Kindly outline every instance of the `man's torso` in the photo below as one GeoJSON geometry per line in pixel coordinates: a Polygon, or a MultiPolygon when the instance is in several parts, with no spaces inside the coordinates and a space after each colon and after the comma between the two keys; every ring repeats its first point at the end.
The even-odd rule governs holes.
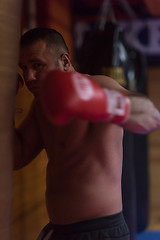
{"type": "Polygon", "coordinates": [[[122,144],[123,130],[118,126],[112,124],[102,123],[88,123],[87,121],[75,119],[65,126],[54,126],[47,121],[41,111],[37,109],[36,113],[44,144],[48,156],[47,175],[47,180],[46,200],[48,213],[52,222],[56,224],[64,224],[114,214],[122,210],[121,197],[121,180],[122,158],[122,144]]]}

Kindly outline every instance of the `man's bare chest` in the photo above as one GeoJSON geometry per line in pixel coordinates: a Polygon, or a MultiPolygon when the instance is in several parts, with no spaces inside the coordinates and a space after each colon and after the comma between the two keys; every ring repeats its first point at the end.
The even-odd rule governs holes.
{"type": "Polygon", "coordinates": [[[45,147],[47,152],[53,154],[53,152],[59,154],[71,151],[80,147],[80,145],[84,143],[88,137],[89,129],[89,123],[85,121],[76,119],[72,120],[71,122],[67,124],[62,126],[58,126],[54,125],[51,123],[44,116],[40,118],[39,119],[39,124],[42,137],[44,144],[45,147]]]}

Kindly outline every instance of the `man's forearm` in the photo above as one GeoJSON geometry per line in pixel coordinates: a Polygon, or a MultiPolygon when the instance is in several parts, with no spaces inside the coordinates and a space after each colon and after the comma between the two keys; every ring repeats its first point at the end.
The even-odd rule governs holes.
{"type": "Polygon", "coordinates": [[[158,129],[160,129],[160,113],[153,103],[150,99],[144,96],[140,96],[136,95],[134,96],[129,96],[131,102],[130,111],[129,117],[128,120],[123,126],[125,129],[135,133],[144,134],[145,134],[149,133],[158,129]]]}

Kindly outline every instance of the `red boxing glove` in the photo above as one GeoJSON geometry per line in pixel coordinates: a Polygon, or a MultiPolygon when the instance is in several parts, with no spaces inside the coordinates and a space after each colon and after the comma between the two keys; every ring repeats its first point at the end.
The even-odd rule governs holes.
{"type": "Polygon", "coordinates": [[[129,112],[129,107],[130,103],[129,99],[125,96],[118,92],[105,89],[104,90],[95,82],[88,77],[76,72],[65,72],[57,70],[54,70],[47,75],[43,82],[41,92],[41,96],[42,104],[46,113],[48,117],[52,123],[58,125],[62,125],[68,123],[72,119],[76,117],[82,119],[95,122],[101,121],[105,121],[112,122],[118,124],[122,123],[127,120],[129,112]]]}

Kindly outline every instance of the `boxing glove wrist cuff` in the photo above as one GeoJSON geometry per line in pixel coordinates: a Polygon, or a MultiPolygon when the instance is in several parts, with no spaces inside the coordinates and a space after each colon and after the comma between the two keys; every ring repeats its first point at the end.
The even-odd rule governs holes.
{"type": "Polygon", "coordinates": [[[107,111],[110,115],[108,119],[109,121],[110,122],[116,124],[122,124],[126,122],[128,118],[130,111],[130,99],[126,96],[119,92],[112,90],[104,89],[104,90],[106,97],[107,107],[107,111]]]}

